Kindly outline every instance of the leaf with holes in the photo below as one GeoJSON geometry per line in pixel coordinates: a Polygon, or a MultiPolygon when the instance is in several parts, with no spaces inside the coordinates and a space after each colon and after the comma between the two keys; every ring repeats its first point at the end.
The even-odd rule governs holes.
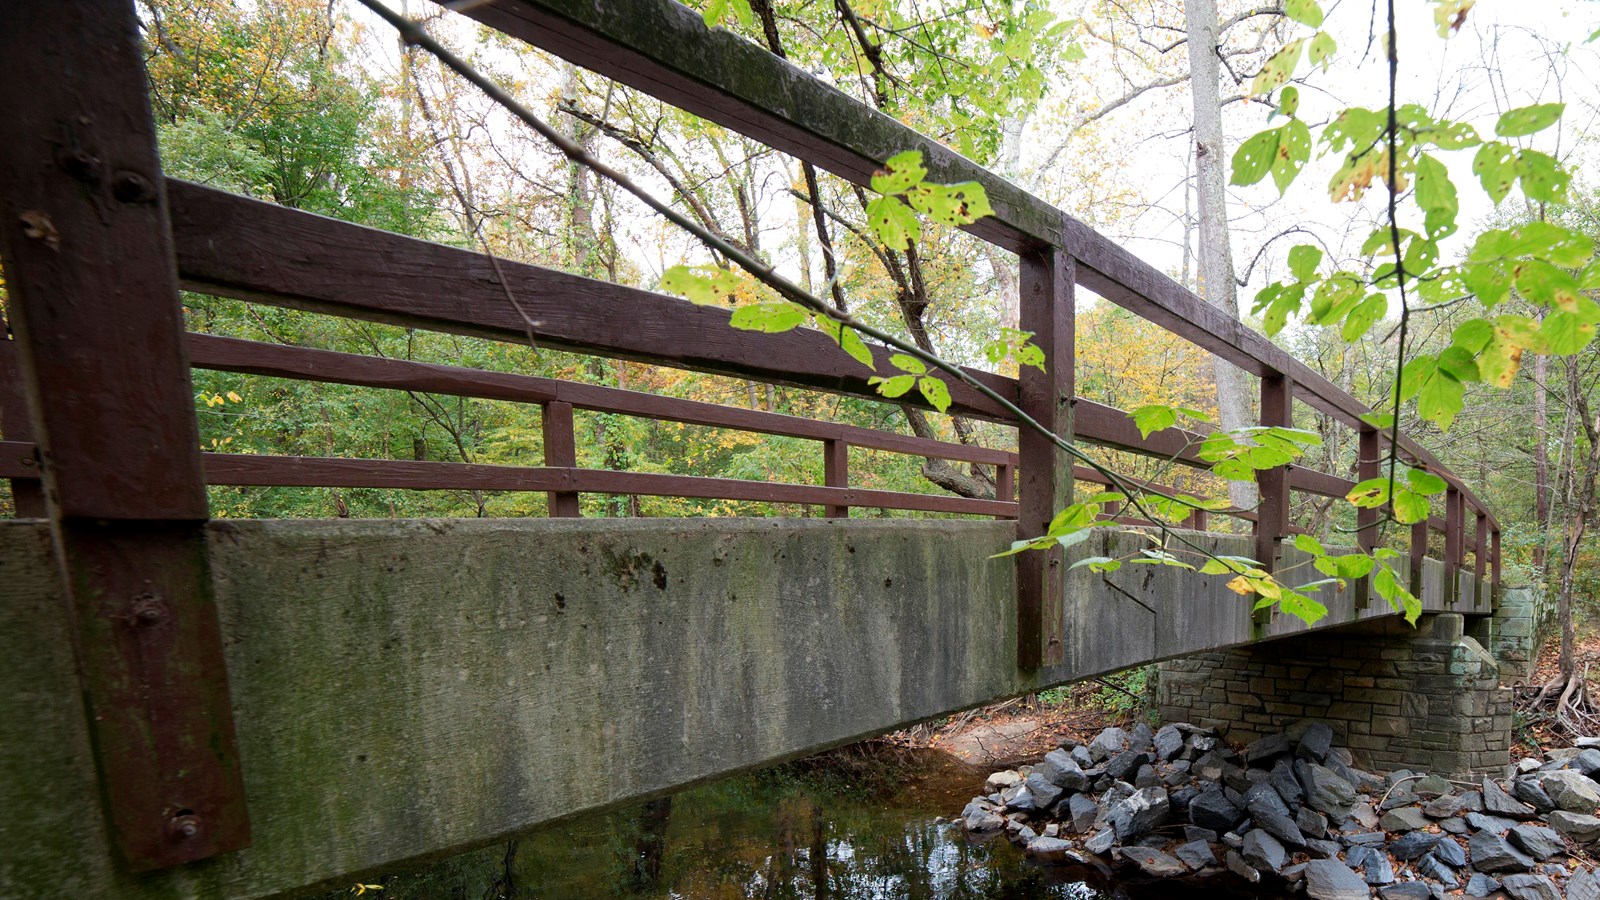
{"type": "Polygon", "coordinates": [[[1281,135],[1281,129],[1270,129],[1254,135],[1240,144],[1232,159],[1232,173],[1230,183],[1239,186],[1249,186],[1261,181],[1271,170],[1276,156],[1281,135]]]}
{"type": "Polygon", "coordinates": [[[733,312],[730,322],[731,326],[739,329],[770,333],[781,333],[789,331],[805,323],[809,317],[808,312],[796,304],[787,302],[757,304],[741,307],[733,312]]]}
{"type": "Polygon", "coordinates": [[[877,386],[880,394],[887,398],[897,398],[904,395],[915,386],[917,376],[911,375],[900,375],[889,377],[881,377],[875,376],[869,379],[869,384],[877,386]]]}
{"type": "Polygon", "coordinates": [[[874,173],[871,179],[871,188],[880,194],[889,195],[905,193],[923,182],[927,174],[921,151],[909,150],[895,155],[886,162],[884,169],[874,173]]]}
{"type": "Polygon", "coordinates": [[[660,284],[661,290],[684,297],[697,305],[715,305],[740,286],[739,278],[730,271],[712,266],[696,266],[678,265],[669,268],[664,272],[660,284]]]}
{"type": "Polygon", "coordinates": [[[1421,154],[1417,161],[1415,199],[1425,212],[1425,228],[1429,236],[1436,239],[1445,237],[1457,231],[1456,218],[1459,208],[1456,190],[1443,163],[1428,154],[1421,154]]]}
{"type": "Polygon", "coordinates": [[[1502,137],[1516,137],[1530,135],[1549,127],[1559,120],[1564,111],[1565,103],[1547,103],[1527,106],[1507,111],[1500,116],[1496,125],[1496,134],[1502,137]]]}
{"type": "Polygon", "coordinates": [[[1323,251],[1316,246],[1308,245],[1298,245],[1290,249],[1288,256],[1288,265],[1293,276],[1297,279],[1303,281],[1310,280],[1315,274],[1317,268],[1323,256],[1323,251]]]}
{"type": "Polygon", "coordinates": [[[1322,7],[1314,0],[1286,0],[1284,7],[1284,14],[1292,20],[1313,28],[1319,28],[1324,18],[1322,7]]]}
{"type": "Polygon", "coordinates": [[[1496,204],[1502,201],[1509,193],[1516,180],[1518,172],[1518,163],[1516,151],[1507,144],[1495,141],[1483,144],[1475,154],[1472,168],[1486,192],[1496,204]]]}
{"type": "Polygon", "coordinates": [[[1286,44],[1266,62],[1252,81],[1249,93],[1252,97],[1265,95],[1288,83],[1299,63],[1305,44],[1305,39],[1297,39],[1286,44]]]}
{"type": "Polygon", "coordinates": [[[918,385],[920,391],[929,404],[942,413],[947,411],[951,405],[952,399],[946,384],[938,378],[930,375],[919,378],[918,385]]]}
{"type": "Polygon", "coordinates": [[[1384,294],[1375,293],[1368,296],[1353,308],[1347,317],[1341,330],[1341,337],[1348,343],[1353,343],[1360,339],[1374,324],[1382,319],[1387,311],[1387,299],[1384,294]]]}
{"type": "Polygon", "coordinates": [[[1271,167],[1271,172],[1275,184],[1282,195],[1309,159],[1312,141],[1309,129],[1302,120],[1294,119],[1281,128],[1281,135],[1271,167]]]}
{"type": "Polygon", "coordinates": [[[1516,164],[1524,194],[1536,202],[1559,202],[1564,199],[1571,177],[1552,156],[1533,150],[1524,150],[1518,153],[1516,164]]]}
{"type": "Polygon", "coordinates": [[[876,198],[869,202],[866,209],[868,224],[875,236],[887,247],[898,250],[905,250],[921,237],[921,226],[914,211],[896,197],[884,195],[876,198]]]}

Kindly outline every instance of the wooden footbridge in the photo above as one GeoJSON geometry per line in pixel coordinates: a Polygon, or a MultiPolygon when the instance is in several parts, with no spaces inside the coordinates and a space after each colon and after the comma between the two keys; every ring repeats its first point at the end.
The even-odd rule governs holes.
{"type": "MultiPolygon", "coordinates": [[[[1294,622],[1253,622],[1248,604],[1214,580],[1170,569],[1095,575],[1044,553],[990,560],[1018,536],[1040,534],[1079,481],[1101,481],[1024,429],[1015,453],[583,384],[184,333],[179,290],[487,338],[576,351],[878,399],[867,372],[820,333],[761,334],[731,330],[725,310],[357,226],[163,177],[144,85],[137,15],[131,0],[0,4],[0,221],[11,341],[0,342],[0,477],[10,478],[18,517],[0,527],[0,896],[257,897],[349,882],[364,872],[481,845],[545,821],[663,792],[1013,694],[1149,661],[1299,632],[1294,622]],[[189,367],[537,404],[543,409],[543,467],[201,453],[189,367]],[[574,408],[817,440],[827,467],[821,486],[581,469],[574,447],[574,408]],[[207,484],[462,488],[549,493],[550,520],[216,522],[208,513],[207,484]],[[852,446],[995,467],[995,500],[852,488],[848,460],[852,446]],[[823,507],[826,519],[596,520],[576,517],[583,492],[774,501],[823,507]],[[857,506],[967,515],[976,519],[852,520],[857,506]]],[[[981,182],[996,211],[969,230],[1020,257],[1021,321],[1047,356],[1044,371],[974,375],[1065,436],[1197,466],[1196,436],[1169,429],[1143,440],[1125,413],[1074,396],[1073,293],[1082,287],[1165,327],[1259,378],[1261,423],[1287,426],[1300,402],[1360,432],[1358,476],[1372,477],[1389,448],[1348,393],[1070,216],[668,0],[495,0],[464,7],[482,23],[862,185],[895,152],[920,149],[935,180],[981,182]]],[[[1499,566],[1499,527],[1480,501],[1419,444],[1402,438],[1399,454],[1450,481],[1445,515],[1415,528],[1411,561],[1429,609],[1485,614],[1499,566]],[[1431,531],[1444,533],[1442,560],[1424,560],[1431,531]]],[[[1351,479],[1290,465],[1262,474],[1252,536],[1196,535],[1223,550],[1282,563],[1291,492],[1343,497],[1351,479]]],[[[1324,592],[1329,628],[1391,613],[1355,588],[1324,592]]],[[[1006,424],[1009,413],[977,392],[952,383],[953,412],[1006,424]]],[[[1108,529],[1072,552],[1111,553],[1135,538],[1108,529]]]]}

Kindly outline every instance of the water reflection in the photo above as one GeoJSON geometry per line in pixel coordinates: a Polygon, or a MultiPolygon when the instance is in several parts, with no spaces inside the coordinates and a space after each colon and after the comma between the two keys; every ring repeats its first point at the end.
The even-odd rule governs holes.
{"type": "MultiPolygon", "coordinates": [[[[463,900],[530,900],[534,898],[641,898],[805,900],[1018,900],[1044,898],[1089,899],[1126,896],[1125,889],[1101,890],[1103,872],[1036,866],[1005,841],[971,842],[957,828],[934,820],[957,811],[982,784],[983,774],[940,752],[903,755],[858,750],[819,761],[811,760],[699,787],[662,800],[532,831],[503,846],[459,857],[417,872],[384,878],[382,900],[449,898],[463,900]]],[[[1146,896],[1199,896],[1192,887],[1162,886],[1146,896]]]]}

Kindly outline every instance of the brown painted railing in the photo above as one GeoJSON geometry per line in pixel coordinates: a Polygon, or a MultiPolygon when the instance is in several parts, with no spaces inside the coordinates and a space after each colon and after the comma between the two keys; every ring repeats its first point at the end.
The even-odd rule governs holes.
{"type": "MultiPolygon", "coordinates": [[[[0,351],[0,476],[11,479],[18,513],[51,518],[75,609],[79,658],[113,834],[134,869],[173,865],[248,845],[249,833],[206,552],[207,483],[475,488],[549,492],[552,515],[576,515],[579,492],[660,494],[822,505],[831,517],[860,505],[1017,518],[1020,535],[1039,534],[1071,495],[1074,480],[1105,481],[1069,462],[1045,436],[1020,430],[1017,454],[561,381],[184,334],[178,288],[356,318],[627,359],[878,399],[867,372],[818,331],[764,334],[731,330],[728,311],[341,222],[163,178],[142,77],[138,17],[131,0],[83,0],[67,4],[0,4],[0,119],[12,128],[0,146],[0,231],[15,340],[0,351]],[[188,366],[540,404],[547,454],[542,467],[201,454],[188,366]],[[577,468],[571,415],[575,407],[811,439],[824,444],[824,485],[793,485],[577,468]],[[850,445],[997,466],[999,490],[995,501],[850,488],[850,445]]],[[[1375,477],[1389,449],[1357,400],[1279,348],[1067,214],[731,33],[707,30],[697,13],[670,0],[505,0],[462,7],[485,24],[864,186],[890,155],[918,148],[936,181],[979,181],[996,211],[968,230],[1020,256],[1020,321],[1046,356],[1043,371],[1026,368],[1018,379],[971,373],[1060,435],[1199,467],[1197,436],[1170,429],[1143,439],[1124,413],[1074,396],[1074,293],[1081,285],[1259,377],[1262,424],[1290,424],[1299,401],[1359,432],[1359,478],[1375,477]]],[[[1483,503],[1417,441],[1402,435],[1394,452],[1449,482],[1444,516],[1413,528],[1412,558],[1420,564],[1431,530],[1443,530],[1446,566],[1458,571],[1472,549],[1477,577],[1500,578],[1500,527],[1483,503]]],[[[1017,665],[1029,671],[1063,659],[1060,553],[1018,556],[1017,665]]],[[[1255,525],[1257,558],[1270,565],[1290,527],[1290,491],[1343,497],[1353,482],[1293,465],[1261,474],[1261,507],[1240,516],[1255,525]]],[[[967,386],[950,383],[954,412],[1015,426],[1007,410],[967,386]]],[[[1361,546],[1374,546],[1378,512],[1361,511],[1361,546]]]]}

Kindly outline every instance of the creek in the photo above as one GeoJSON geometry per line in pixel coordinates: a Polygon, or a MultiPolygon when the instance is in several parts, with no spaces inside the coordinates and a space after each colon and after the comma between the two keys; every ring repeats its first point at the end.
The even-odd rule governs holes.
{"type": "MultiPolygon", "coordinates": [[[[991,900],[1241,897],[1237,892],[1169,882],[1111,884],[1106,873],[1092,868],[1038,865],[1003,838],[975,839],[940,818],[954,816],[983,785],[986,773],[939,751],[908,751],[863,745],[703,785],[651,803],[589,815],[529,831],[506,843],[383,878],[375,900],[629,898],[851,900],[991,900]]],[[[324,899],[352,896],[343,890],[324,899]]]]}

